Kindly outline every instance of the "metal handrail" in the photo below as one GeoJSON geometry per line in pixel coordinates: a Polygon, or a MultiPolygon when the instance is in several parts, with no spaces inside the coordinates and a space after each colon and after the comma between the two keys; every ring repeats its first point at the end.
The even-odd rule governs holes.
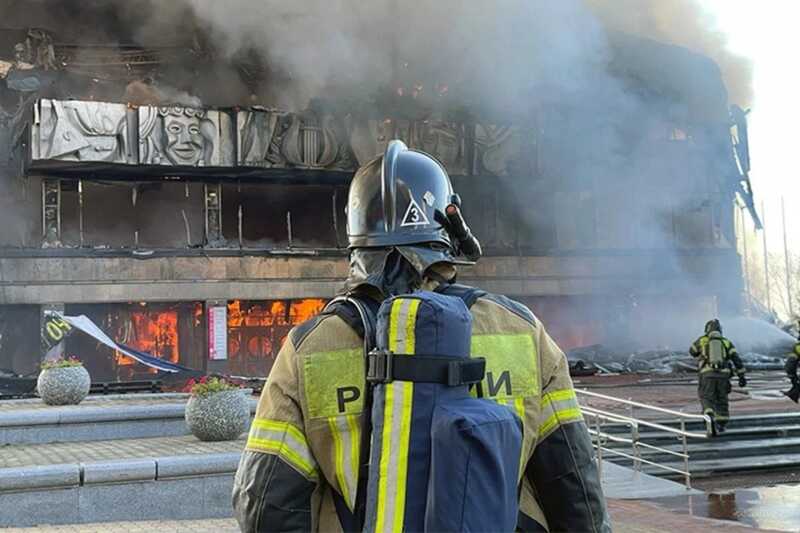
{"type": "Polygon", "coordinates": [[[666,414],[677,417],[680,422],[680,429],[673,428],[662,424],[606,411],[588,406],[581,407],[581,411],[586,415],[594,418],[594,428],[590,427],[589,432],[594,438],[593,446],[597,451],[598,468],[602,477],[602,457],[604,452],[628,458],[633,460],[635,470],[639,471],[642,463],[683,475],[687,489],[691,488],[691,475],[689,468],[688,438],[707,438],[707,434],[686,431],[686,420],[704,420],[707,430],[711,429],[712,420],[706,415],[691,414],[592,392],[586,390],[576,389],[576,393],[606,400],[631,407],[636,407],[666,414]],[[646,443],[641,441],[639,429],[640,425],[676,435],[682,444],[682,452],[678,452],[665,448],[646,443]],[[682,470],[641,457],[640,448],[645,448],[682,458],[684,463],[684,469],[682,470]],[[631,431],[630,439],[614,435],[601,431],[602,421],[608,421],[629,426],[631,431]],[[605,446],[603,441],[631,444],[633,455],[605,446]]]}
{"type": "Polygon", "coordinates": [[[708,429],[710,430],[711,419],[708,415],[702,414],[692,414],[633,401],[589,391],[585,389],[575,389],[575,393],[602,399],[609,400],[626,405],[663,413],[668,414],[685,419],[704,420],[708,429]]]}
{"type": "MultiPolygon", "coordinates": [[[[581,407],[582,412],[589,412],[593,414],[598,414],[603,415],[605,419],[613,420],[621,423],[634,424],[637,426],[643,426],[678,435],[684,435],[690,438],[707,438],[706,434],[690,432],[663,425],[658,423],[617,414],[591,407],[581,407]]],[[[702,415],[689,415],[692,416],[704,416],[702,415]]]]}

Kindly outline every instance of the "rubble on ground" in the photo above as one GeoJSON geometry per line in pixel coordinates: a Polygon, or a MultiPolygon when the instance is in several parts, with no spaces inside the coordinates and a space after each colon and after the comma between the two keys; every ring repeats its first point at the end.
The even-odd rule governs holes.
{"type": "MultiPolygon", "coordinates": [[[[636,351],[612,350],[602,345],[596,344],[569,350],[567,354],[572,375],[579,375],[633,373],[663,374],[682,373],[697,373],[697,362],[685,351],[677,351],[666,349],[658,350],[636,351]]],[[[739,353],[745,366],[749,370],[782,370],[785,362],[783,354],[765,354],[754,352],[739,353]]]]}

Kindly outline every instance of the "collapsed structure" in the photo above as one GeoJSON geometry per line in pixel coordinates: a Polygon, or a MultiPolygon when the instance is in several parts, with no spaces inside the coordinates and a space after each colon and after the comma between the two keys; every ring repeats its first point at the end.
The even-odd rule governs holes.
{"type": "MultiPolygon", "coordinates": [[[[735,106],[731,114],[719,70],[711,60],[681,48],[621,34],[609,34],[602,82],[576,96],[551,89],[544,79],[529,106],[508,109],[458,98],[459,88],[399,73],[389,86],[376,88],[368,101],[319,97],[302,108],[280,107],[259,89],[273,80],[260,60],[220,58],[196,43],[203,30],[170,46],[136,42],[85,42],[58,37],[60,28],[29,27],[0,30],[0,367],[19,373],[33,372],[41,357],[39,330],[44,310],[86,315],[122,343],[193,368],[243,375],[265,375],[290,328],[316,313],[337,291],[348,272],[344,208],[349,180],[356,168],[381,152],[390,139],[397,138],[440,159],[452,176],[473,233],[481,240],[487,255],[475,266],[462,268],[460,280],[521,300],[542,317],[558,342],[565,348],[625,341],[655,348],[683,343],[709,315],[739,310],[742,284],[733,217],[735,196],[751,208],[744,113],[735,106]],[[218,106],[197,98],[196,73],[222,72],[254,90],[248,97],[233,93],[218,106]],[[168,83],[176,70],[184,80],[174,87],[168,83]]],[[[67,338],[66,351],[83,359],[95,380],[136,379],[149,371],[83,336],[67,338]]]]}

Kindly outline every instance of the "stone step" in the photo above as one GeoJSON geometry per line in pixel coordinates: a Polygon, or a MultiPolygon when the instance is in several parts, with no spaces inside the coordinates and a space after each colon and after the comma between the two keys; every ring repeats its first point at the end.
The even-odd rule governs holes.
{"type": "MultiPolygon", "coordinates": [[[[76,406],[47,406],[38,399],[0,401],[0,446],[18,444],[91,441],[187,435],[188,431],[184,419],[185,407],[189,394],[177,393],[159,393],[155,394],[131,394],[91,396],[76,406]]],[[[255,412],[257,397],[251,397],[251,411],[255,412]]]]}
{"type": "MultiPolygon", "coordinates": [[[[771,470],[784,470],[800,468],[800,453],[791,453],[787,454],[765,454],[761,455],[718,459],[690,460],[690,471],[693,477],[705,477],[716,474],[748,471],[771,470]]],[[[681,479],[680,475],[647,465],[643,465],[641,470],[645,473],[669,479],[681,479]]],[[[661,463],[678,469],[683,469],[683,463],[675,461],[661,463]]],[[[618,461],[613,462],[626,466],[630,466],[630,462],[618,461]]]]}
{"type": "MultiPolygon", "coordinates": [[[[768,413],[748,415],[733,415],[728,425],[729,430],[738,429],[744,429],[752,427],[775,427],[791,425],[800,425],[800,412],[790,412],[788,413],[768,413]]],[[[602,425],[603,431],[610,433],[626,433],[630,431],[626,424],[607,423],[602,425]]],[[[678,429],[680,425],[680,421],[670,418],[655,418],[650,420],[662,425],[678,429]]],[[[685,423],[686,431],[705,431],[705,422],[692,420],[685,423]]],[[[641,433],[658,432],[642,426],[641,433]]],[[[624,416],[629,416],[628,413],[613,411],[624,416]]]]}
{"type": "Polygon", "coordinates": [[[233,478],[244,443],[244,436],[233,442],[200,442],[192,436],[45,444],[10,445],[3,447],[0,462],[0,527],[130,520],[157,520],[230,517],[231,513],[230,498],[233,478]]]}
{"type": "MultiPolygon", "coordinates": [[[[800,424],[780,426],[758,426],[727,429],[726,432],[715,439],[721,441],[751,439],[768,439],[779,438],[800,437],[800,424]]],[[[673,444],[680,441],[674,433],[653,431],[655,432],[640,432],[640,436],[641,440],[647,443],[660,446],[673,444]]],[[[701,443],[706,441],[704,440],[689,438],[688,442],[690,446],[696,443],[701,443]]],[[[623,444],[609,443],[609,445],[616,446],[626,446],[623,444]]],[[[627,436],[623,433],[617,433],[618,436],[627,436]]]]}
{"type": "MultiPolygon", "coordinates": [[[[725,440],[725,436],[703,441],[694,441],[688,446],[689,456],[691,462],[706,460],[757,456],[765,454],[766,449],[770,455],[775,455],[800,453],[800,437],[777,438],[765,440],[759,439],[748,440],[732,439],[725,440]]],[[[662,462],[674,460],[674,456],[669,453],[645,448],[641,448],[640,453],[643,458],[651,461],[662,462]]],[[[682,445],[670,444],[662,448],[678,453],[682,453],[682,445]]],[[[630,447],[621,447],[620,450],[630,453],[630,447]]]]}

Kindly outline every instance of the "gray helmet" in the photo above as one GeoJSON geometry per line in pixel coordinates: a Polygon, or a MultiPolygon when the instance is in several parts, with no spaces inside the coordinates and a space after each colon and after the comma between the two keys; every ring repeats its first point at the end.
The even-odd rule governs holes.
{"type": "Polygon", "coordinates": [[[722,333],[722,329],[720,321],[716,318],[708,321],[705,326],[705,333],[707,334],[713,331],[715,331],[721,334],[722,333]]]}
{"type": "Polygon", "coordinates": [[[454,200],[453,188],[447,172],[439,162],[428,154],[410,149],[400,140],[391,140],[383,155],[361,167],[352,179],[349,190],[347,212],[347,230],[350,248],[386,247],[438,243],[448,250],[454,248],[451,238],[441,221],[441,215],[454,200]]]}

